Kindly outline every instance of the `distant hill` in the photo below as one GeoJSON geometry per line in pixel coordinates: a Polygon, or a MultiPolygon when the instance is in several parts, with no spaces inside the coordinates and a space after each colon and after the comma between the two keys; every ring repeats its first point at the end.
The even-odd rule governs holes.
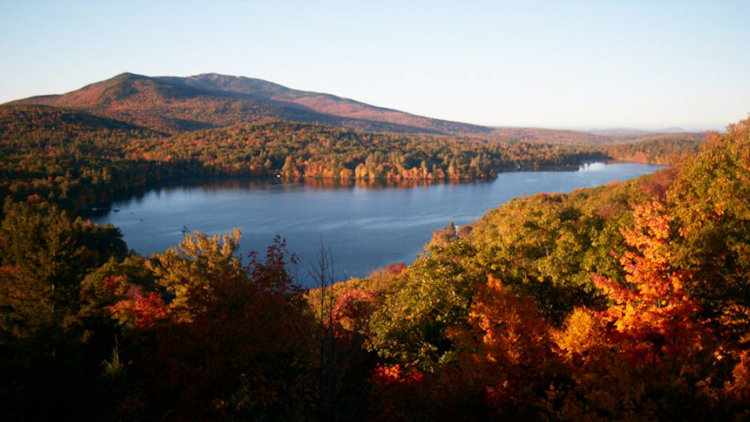
{"type": "Polygon", "coordinates": [[[268,104],[252,99],[215,95],[205,91],[145,76],[125,73],[108,80],[88,85],[78,90],[60,95],[39,96],[17,101],[11,104],[38,104],[79,109],[161,131],[174,133],[184,131],[228,125],[236,122],[269,119],[296,119],[305,121],[313,119],[303,113],[295,110],[287,110],[274,104],[268,104]]]}
{"type": "Polygon", "coordinates": [[[472,134],[489,133],[491,128],[426,118],[397,111],[380,108],[330,95],[295,90],[257,79],[210,74],[187,77],[153,77],[124,73],[113,78],[92,84],[66,94],[38,96],[12,102],[11,104],[36,104],[79,109],[161,131],[173,133],[190,130],[231,125],[240,122],[267,120],[279,120],[323,123],[363,130],[443,134],[450,133],[472,134]]]}
{"type": "Polygon", "coordinates": [[[573,145],[598,145],[635,140],[640,137],[665,134],[634,129],[621,129],[597,131],[581,131],[532,128],[490,127],[436,119],[371,105],[329,94],[292,89],[275,83],[259,79],[210,73],[186,77],[163,76],[153,77],[128,73],[123,73],[105,81],[97,82],[66,94],[38,96],[15,101],[8,104],[44,105],[82,110],[101,116],[162,132],[173,133],[233,125],[237,123],[270,120],[276,120],[326,124],[358,130],[381,132],[438,134],[504,141],[573,145]]]}
{"type": "Polygon", "coordinates": [[[160,131],[172,133],[229,125],[241,122],[276,120],[323,123],[360,130],[405,133],[419,133],[470,136],[496,140],[570,144],[592,144],[610,142],[609,138],[582,132],[529,128],[495,128],[429,118],[367,104],[329,94],[296,90],[263,80],[210,73],[187,77],[153,77],[124,73],[110,79],[92,84],[66,94],[38,96],[12,102],[11,104],[35,104],[78,109],[160,131]]]}
{"type": "Polygon", "coordinates": [[[637,137],[634,141],[636,142],[640,142],[680,140],[699,142],[705,139],[709,132],[675,132],[671,133],[666,132],[662,133],[648,133],[637,137]]]}
{"type": "Polygon", "coordinates": [[[646,141],[658,139],[666,139],[675,140],[677,139],[699,141],[706,137],[707,132],[690,132],[677,127],[673,127],[660,130],[650,130],[652,131],[630,128],[596,129],[586,130],[587,133],[606,137],[617,143],[646,141]]]}
{"type": "Polygon", "coordinates": [[[223,96],[234,95],[250,98],[266,103],[270,103],[336,117],[343,119],[393,125],[389,127],[402,127],[410,131],[417,131],[439,133],[482,134],[490,133],[491,129],[487,127],[424,117],[386,108],[378,107],[352,100],[328,94],[291,89],[275,83],[253,78],[231,76],[209,73],[184,78],[162,77],[158,79],[223,96]]]}
{"type": "Polygon", "coordinates": [[[579,131],[550,129],[532,128],[495,128],[489,137],[495,140],[510,142],[526,142],[565,145],[600,145],[615,142],[614,138],[579,131]]]}
{"type": "Polygon", "coordinates": [[[595,129],[585,130],[585,132],[596,135],[603,136],[616,139],[631,139],[648,134],[655,133],[645,130],[633,128],[607,128],[605,129],[595,129]]]}

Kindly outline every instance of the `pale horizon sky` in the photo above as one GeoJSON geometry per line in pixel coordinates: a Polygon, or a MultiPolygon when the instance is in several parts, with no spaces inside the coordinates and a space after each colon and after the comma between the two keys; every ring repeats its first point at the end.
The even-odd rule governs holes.
{"type": "Polygon", "coordinates": [[[153,76],[185,76],[210,72],[259,78],[302,90],[323,92],[425,116],[493,126],[527,126],[565,128],[656,128],[679,127],[689,130],[718,129],[749,116],[750,103],[750,1],[518,1],[470,2],[248,1],[34,1],[0,0],[0,103],[35,95],[65,93],[126,71],[153,76]]]}

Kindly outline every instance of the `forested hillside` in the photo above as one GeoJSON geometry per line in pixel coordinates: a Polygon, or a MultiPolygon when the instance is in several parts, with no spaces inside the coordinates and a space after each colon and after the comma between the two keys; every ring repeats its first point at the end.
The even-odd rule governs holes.
{"type": "Polygon", "coordinates": [[[677,163],[695,154],[699,150],[701,143],[707,138],[708,133],[674,133],[667,134],[642,136],[631,142],[620,143],[604,146],[601,150],[614,159],[623,161],[646,162],[656,164],[669,165],[677,163]]]}
{"type": "MultiPolygon", "coordinates": [[[[576,420],[741,419],[750,417],[750,351],[750,119],[730,126],[726,134],[712,134],[696,155],[683,157],[679,165],[636,180],[566,194],[542,194],[515,200],[490,212],[473,225],[437,231],[421,256],[411,265],[392,265],[367,277],[308,292],[296,287],[291,270],[295,261],[280,239],[264,253],[241,256],[238,251],[239,231],[222,236],[187,235],[181,246],[147,258],[128,252],[117,228],[97,226],[74,216],[80,209],[116,194],[174,177],[277,174],[289,177],[424,177],[487,177],[504,166],[565,165],[589,152],[520,143],[500,144],[439,137],[365,133],[317,125],[265,121],[168,137],[146,129],[69,110],[40,107],[3,107],[0,114],[4,203],[0,237],[0,419],[192,420],[281,419],[477,420],[494,418],[576,420]]],[[[322,285],[331,281],[323,260],[318,276],[322,285]]]]}
{"type": "Polygon", "coordinates": [[[154,77],[124,73],[104,81],[97,82],[66,94],[41,96],[15,101],[14,104],[43,105],[72,108],[129,122],[161,131],[173,133],[204,128],[227,126],[232,124],[272,119],[323,123],[363,130],[408,133],[454,134],[489,133],[491,129],[480,126],[444,121],[377,107],[327,94],[300,91],[262,80],[213,74],[198,75],[185,78],[175,77],[154,77]]]}
{"type": "Polygon", "coordinates": [[[326,180],[333,183],[350,183],[355,180],[365,181],[386,180],[391,182],[485,180],[494,178],[498,171],[547,168],[576,168],[581,161],[605,158],[602,152],[593,149],[517,142],[511,143],[432,135],[413,135],[362,132],[322,125],[275,121],[239,124],[222,128],[193,131],[171,136],[119,121],[100,117],[76,110],[42,106],[1,106],[0,115],[0,197],[10,196],[16,200],[49,200],[73,212],[95,205],[105,205],[115,197],[170,182],[227,177],[272,177],[284,180],[326,180]]]}
{"type": "Polygon", "coordinates": [[[173,134],[200,129],[223,127],[236,124],[269,120],[278,120],[325,124],[359,131],[459,136],[505,142],[518,142],[563,145],[581,145],[598,146],[635,139],[580,131],[514,127],[492,127],[440,120],[367,104],[329,94],[297,90],[259,79],[215,74],[204,74],[185,77],[164,76],[160,77],[123,73],[110,79],[94,83],[65,94],[39,96],[14,101],[9,104],[40,105],[70,108],[173,134]]]}

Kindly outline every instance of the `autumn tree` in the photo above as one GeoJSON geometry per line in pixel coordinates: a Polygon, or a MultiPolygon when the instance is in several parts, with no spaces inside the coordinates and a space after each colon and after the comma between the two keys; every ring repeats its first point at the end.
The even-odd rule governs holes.
{"type": "Polygon", "coordinates": [[[711,337],[698,320],[701,305],[686,289],[685,285],[691,274],[673,267],[671,240],[675,234],[664,205],[657,201],[634,208],[633,227],[621,229],[628,249],[619,257],[626,274],[624,283],[602,276],[594,276],[594,281],[610,303],[602,311],[595,311],[579,308],[568,318],[563,328],[554,335],[560,355],[568,362],[572,371],[573,388],[567,392],[553,389],[550,393],[558,407],[558,417],[565,419],[598,418],[630,419],[675,417],[699,410],[705,412],[710,402],[707,396],[702,395],[698,386],[706,382],[713,358],[710,352],[711,337]],[[690,401],[691,406],[678,407],[677,402],[690,401]]]}
{"type": "Polygon", "coordinates": [[[179,420],[242,418],[302,419],[310,410],[311,372],[313,365],[313,321],[305,302],[287,267],[294,260],[289,257],[281,240],[270,246],[264,260],[252,253],[249,264],[243,266],[234,252],[239,240],[239,231],[230,236],[210,238],[197,233],[180,244],[181,255],[175,251],[157,257],[158,265],[150,266],[159,284],[174,298],[166,309],[158,296],[148,292],[137,292],[130,301],[112,309],[117,314],[124,312],[141,321],[135,324],[127,354],[135,362],[129,370],[129,381],[134,388],[123,404],[129,417],[168,417],[179,420]]]}
{"type": "Polygon", "coordinates": [[[694,274],[688,286],[702,301],[704,316],[713,322],[713,328],[732,342],[750,342],[750,282],[750,204],[747,199],[750,195],[750,118],[728,126],[726,134],[712,134],[704,144],[700,153],[680,167],[677,178],[668,193],[668,201],[672,205],[671,214],[679,226],[680,241],[675,245],[674,260],[676,264],[694,274]]]}
{"type": "Polygon", "coordinates": [[[554,364],[548,323],[538,314],[538,307],[533,298],[513,292],[498,279],[489,275],[487,283],[479,289],[473,299],[468,319],[469,328],[453,327],[451,335],[456,340],[456,368],[444,370],[459,375],[460,383],[451,389],[454,397],[446,397],[447,400],[472,401],[464,396],[475,388],[474,394],[482,398],[481,402],[490,409],[485,411],[497,417],[538,417],[539,398],[551,381],[554,364]]]}
{"type": "Polygon", "coordinates": [[[702,333],[695,318],[700,310],[700,302],[686,291],[686,282],[690,276],[688,272],[673,267],[670,243],[671,233],[671,218],[666,215],[664,205],[656,201],[634,209],[634,227],[623,229],[624,242],[633,249],[626,250],[620,260],[626,272],[625,286],[605,277],[595,276],[594,281],[612,303],[601,315],[610,326],[611,334],[619,339],[619,344],[628,344],[623,350],[625,357],[644,362],[666,359],[672,359],[676,365],[688,353],[700,348],[702,333]]]}
{"type": "Polygon", "coordinates": [[[196,308],[187,305],[191,299],[203,295],[210,295],[213,287],[211,281],[219,277],[235,277],[242,272],[240,259],[237,253],[241,231],[236,228],[232,233],[219,236],[207,236],[199,232],[192,235],[186,233],[183,241],[176,247],[159,254],[155,254],[152,260],[145,265],[151,270],[156,278],[159,285],[166,289],[174,297],[170,304],[176,315],[188,321],[196,308]]]}

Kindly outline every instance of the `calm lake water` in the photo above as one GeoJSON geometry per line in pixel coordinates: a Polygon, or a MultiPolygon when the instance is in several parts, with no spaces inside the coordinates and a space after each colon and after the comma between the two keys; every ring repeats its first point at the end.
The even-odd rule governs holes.
{"type": "Polygon", "coordinates": [[[296,269],[301,285],[314,283],[307,275],[314,266],[322,243],[332,254],[336,278],[361,277],[392,262],[412,262],[430,238],[433,231],[449,224],[464,225],[511,199],[540,192],[567,192],[584,187],[591,187],[632,178],[655,171],[659,166],[625,163],[607,164],[595,163],[581,166],[578,171],[555,171],[502,173],[494,181],[462,184],[444,184],[410,187],[317,187],[300,183],[284,183],[268,181],[239,182],[158,189],[125,201],[116,202],[107,214],[93,219],[100,224],[111,223],[120,228],[129,247],[145,255],[175,246],[183,239],[183,230],[198,231],[208,234],[221,234],[237,227],[242,229],[242,251],[264,250],[278,233],[287,240],[287,248],[301,259],[296,269]]]}

